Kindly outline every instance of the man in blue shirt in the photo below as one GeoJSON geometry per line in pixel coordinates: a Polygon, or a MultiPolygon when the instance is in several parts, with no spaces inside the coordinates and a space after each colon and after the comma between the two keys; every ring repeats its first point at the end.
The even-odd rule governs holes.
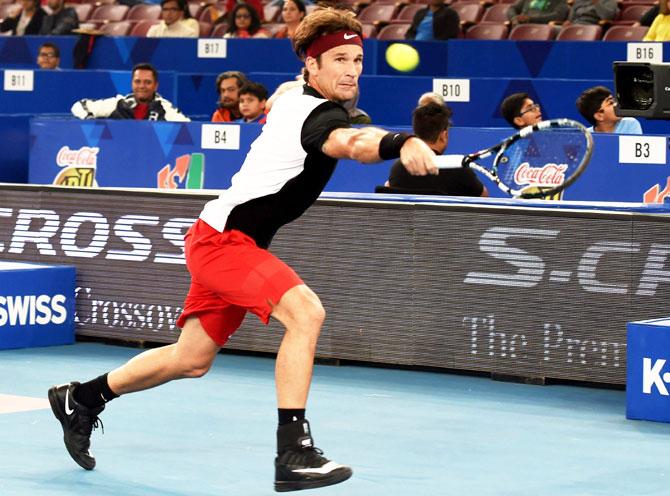
{"type": "Polygon", "coordinates": [[[588,131],[621,134],[643,134],[641,126],[637,119],[630,117],[619,117],[615,113],[616,102],[610,90],[603,86],[597,86],[584,90],[575,103],[580,113],[592,126],[588,131]]]}

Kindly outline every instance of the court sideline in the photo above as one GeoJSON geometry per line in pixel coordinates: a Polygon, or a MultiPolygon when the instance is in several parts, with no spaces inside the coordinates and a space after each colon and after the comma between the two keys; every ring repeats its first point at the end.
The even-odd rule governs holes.
{"type": "MultiPolygon", "coordinates": [[[[535,386],[497,382],[487,378],[342,365],[338,367],[317,366],[308,409],[316,443],[330,458],[353,465],[354,477],[342,485],[297,493],[306,495],[389,496],[471,495],[476,496],[619,496],[667,495],[670,473],[667,453],[670,425],[625,420],[625,392],[569,386],[535,386]]],[[[272,495],[274,443],[276,417],[272,359],[227,354],[219,356],[210,373],[202,379],[181,381],[115,400],[101,416],[106,432],[94,431],[92,448],[99,465],[92,473],[82,470],[69,458],[62,443],[62,430],[43,399],[49,386],[75,379],[89,379],[116,366],[138,353],[137,349],[90,343],[68,346],[0,351],[0,430],[3,442],[0,451],[0,495],[247,496],[272,495]],[[26,411],[6,412],[21,403],[15,396],[38,398],[37,402],[26,401],[26,411]]]]}

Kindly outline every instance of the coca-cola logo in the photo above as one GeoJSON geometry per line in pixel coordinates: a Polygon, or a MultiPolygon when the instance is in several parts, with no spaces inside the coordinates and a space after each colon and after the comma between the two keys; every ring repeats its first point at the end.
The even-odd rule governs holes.
{"type": "Polygon", "coordinates": [[[63,167],[81,166],[92,167],[97,167],[97,156],[99,152],[99,147],[87,147],[85,146],[78,149],[72,150],[67,146],[62,146],[57,154],[56,161],[58,166],[63,167]]]}
{"type": "Polygon", "coordinates": [[[555,186],[562,184],[565,180],[565,172],[568,168],[568,164],[562,164],[548,163],[541,167],[532,167],[529,163],[525,162],[518,167],[515,172],[514,177],[515,182],[520,185],[555,186]]]}

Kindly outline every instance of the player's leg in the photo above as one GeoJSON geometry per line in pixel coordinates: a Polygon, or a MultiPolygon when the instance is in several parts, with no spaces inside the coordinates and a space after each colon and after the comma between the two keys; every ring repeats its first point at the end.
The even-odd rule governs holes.
{"type": "Polygon", "coordinates": [[[315,448],[310,426],[304,416],[307,399],[311,382],[316,345],[325,316],[325,312],[317,295],[305,285],[298,285],[287,291],[273,308],[272,315],[284,325],[286,329],[279,351],[276,364],[276,384],[280,423],[277,433],[277,457],[275,461],[275,491],[289,491],[321,487],[339,483],[352,476],[351,468],[328,460],[319,449],[315,448]]]}
{"type": "Polygon", "coordinates": [[[151,388],[172,380],[186,378],[195,378],[203,376],[210,368],[220,348],[207,333],[204,329],[198,317],[192,316],[186,322],[176,343],[166,346],[146,351],[136,356],[122,366],[114,370],[108,374],[108,383],[111,390],[117,395],[125,394],[151,388]]]}
{"type": "Polygon", "coordinates": [[[79,465],[88,470],[95,468],[95,459],[90,452],[90,438],[93,428],[98,426],[98,415],[103,411],[106,402],[122,394],[147,389],[175,379],[190,377],[199,377],[205,374],[210,367],[220,348],[205,331],[197,317],[191,317],[186,322],[177,343],[143,352],[116,370],[83,384],[75,382],[52,387],[48,393],[51,408],[63,427],[65,445],[70,455],[79,465]]]}

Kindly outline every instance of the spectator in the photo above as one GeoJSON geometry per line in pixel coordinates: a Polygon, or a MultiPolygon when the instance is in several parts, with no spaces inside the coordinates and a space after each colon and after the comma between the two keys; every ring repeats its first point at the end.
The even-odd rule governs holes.
{"type": "Polygon", "coordinates": [[[562,22],[567,18],[569,10],[568,6],[565,0],[518,0],[507,9],[507,16],[513,26],[525,23],[532,23],[547,24],[552,21],[562,22]]]}
{"type": "Polygon", "coordinates": [[[542,121],[542,115],[540,105],[534,102],[527,93],[514,93],[505,98],[502,103],[500,109],[501,113],[510,125],[517,129],[536,124],[542,121]]]}
{"type": "Polygon", "coordinates": [[[142,63],[135,66],[132,72],[132,93],[124,96],[120,95],[111,98],[96,100],[84,99],[77,102],[73,105],[71,110],[73,115],[81,119],[103,118],[187,122],[191,120],[184,115],[167,100],[161,97],[156,91],[158,87],[158,75],[154,67],[150,64],[142,63]]]}
{"type": "Polygon", "coordinates": [[[667,0],[661,0],[659,3],[659,13],[654,19],[649,29],[643,39],[643,41],[655,41],[657,42],[670,41],[670,11],[667,0]]]}
{"type": "Polygon", "coordinates": [[[597,132],[602,132],[620,134],[642,134],[641,126],[637,119],[630,117],[620,117],[615,114],[616,102],[610,90],[603,86],[596,86],[586,90],[577,98],[576,105],[580,113],[592,126],[588,131],[597,132]]]}
{"type": "Polygon", "coordinates": [[[431,102],[435,103],[439,105],[445,105],[445,101],[443,97],[439,93],[433,92],[426,92],[421,95],[418,101],[418,106],[422,106],[426,105],[431,102]]]}
{"type": "Polygon", "coordinates": [[[613,20],[618,12],[618,8],[616,0],[574,0],[567,21],[564,25],[569,24],[591,24],[596,25],[603,21],[609,21],[613,20]]]}
{"type": "Polygon", "coordinates": [[[265,124],[266,120],[265,106],[268,96],[268,90],[261,84],[253,82],[247,82],[239,89],[239,110],[242,117],[234,122],[254,123],[265,124]]]}
{"type": "Polygon", "coordinates": [[[37,61],[37,65],[44,70],[60,70],[59,63],[60,65],[60,52],[58,46],[54,43],[50,42],[46,42],[39,46],[37,61]]]}
{"type": "Polygon", "coordinates": [[[228,71],[221,74],[217,77],[216,84],[217,91],[219,95],[219,108],[212,114],[211,122],[230,122],[241,118],[239,107],[239,90],[247,81],[246,75],[238,71],[228,71]]]}
{"type": "Polygon", "coordinates": [[[40,6],[40,0],[21,0],[22,7],[19,13],[14,17],[8,17],[0,23],[0,32],[11,32],[11,35],[36,35],[40,33],[43,21],[47,14],[40,6]]]}
{"type": "Polygon", "coordinates": [[[285,26],[274,34],[274,38],[287,38],[292,39],[295,31],[306,14],[306,7],[302,0],[284,0],[282,7],[281,15],[285,26]]]}
{"type": "Polygon", "coordinates": [[[70,7],[65,7],[64,0],[47,0],[47,4],[51,10],[51,14],[46,16],[43,20],[40,31],[40,35],[70,35],[74,29],[79,28],[79,21],[78,16],[74,8],[70,7]]]}
{"type": "Polygon", "coordinates": [[[186,0],[161,0],[162,15],[162,19],[159,24],[151,26],[148,31],[146,37],[152,37],[191,38],[198,38],[200,27],[198,21],[192,18],[186,0]]]}
{"type": "Polygon", "coordinates": [[[253,8],[258,15],[261,22],[265,22],[264,13],[264,9],[261,0],[226,0],[225,8],[225,12],[230,12],[234,9],[236,5],[242,4],[246,4],[253,8]]]}
{"type": "MultiPolygon", "coordinates": [[[[441,169],[438,176],[418,176],[412,175],[406,170],[401,161],[397,160],[391,168],[387,186],[396,189],[400,190],[404,193],[419,194],[430,194],[464,196],[489,196],[486,188],[477,177],[474,171],[468,168],[456,169],[441,169]]],[[[412,123],[413,130],[417,137],[424,141],[437,155],[442,155],[448,146],[450,119],[452,114],[451,108],[430,101],[425,105],[417,107],[413,112],[412,123]]]]}
{"type": "Polygon", "coordinates": [[[411,39],[428,41],[437,40],[445,40],[459,37],[460,31],[460,19],[458,13],[453,9],[447,6],[443,0],[430,0],[430,4],[425,8],[420,10],[415,14],[411,24],[405,35],[406,39],[411,39]]]}
{"type": "Polygon", "coordinates": [[[237,4],[229,16],[228,21],[228,31],[224,34],[224,38],[269,38],[270,36],[268,31],[261,27],[261,22],[257,13],[253,8],[246,4],[237,4]]]}

